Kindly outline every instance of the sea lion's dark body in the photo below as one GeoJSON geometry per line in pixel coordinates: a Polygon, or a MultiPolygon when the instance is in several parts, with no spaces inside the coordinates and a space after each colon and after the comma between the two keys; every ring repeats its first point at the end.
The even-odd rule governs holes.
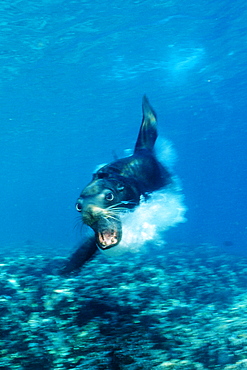
{"type": "Polygon", "coordinates": [[[93,256],[98,247],[103,250],[113,248],[121,241],[122,235],[121,222],[118,214],[128,209],[132,209],[138,205],[142,196],[145,198],[148,194],[167,186],[171,181],[171,177],[168,171],[156,158],[153,149],[157,136],[156,116],[145,95],[143,101],[143,118],[133,155],[128,157],[117,160],[101,168],[94,174],[91,182],[85,187],[77,201],[76,206],[77,211],[81,212],[83,222],[91,227],[95,231],[95,236],[88,239],[81,245],[71,257],[63,268],[63,272],[70,272],[79,268],[89,259],[93,256]]]}
{"type": "Polygon", "coordinates": [[[141,194],[145,194],[159,189],[167,184],[167,180],[169,176],[167,172],[161,164],[157,160],[154,155],[150,150],[144,149],[138,149],[132,156],[125,158],[119,160],[103,167],[96,173],[94,179],[107,178],[109,179],[122,181],[126,186],[131,188],[135,194],[138,194],[138,201],[141,194]]]}

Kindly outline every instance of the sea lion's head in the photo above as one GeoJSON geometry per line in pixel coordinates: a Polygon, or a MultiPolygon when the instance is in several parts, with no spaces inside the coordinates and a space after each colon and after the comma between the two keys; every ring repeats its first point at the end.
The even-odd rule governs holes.
{"type": "Polygon", "coordinates": [[[121,213],[133,208],[139,203],[140,195],[133,186],[122,179],[110,178],[100,178],[97,176],[93,180],[82,192],[76,203],[76,210],[81,213],[83,222],[89,226],[94,230],[98,247],[103,250],[109,249],[119,244],[122,238],[122,227],[120,217],[121,213]]]}

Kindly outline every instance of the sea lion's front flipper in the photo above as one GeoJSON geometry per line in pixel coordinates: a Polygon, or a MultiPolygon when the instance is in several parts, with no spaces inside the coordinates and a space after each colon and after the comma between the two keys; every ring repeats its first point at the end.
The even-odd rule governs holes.
{"type": "Polygon", "coordinates": [[[143,149],[147,149],[151,151],[153,150],[154,145],[157,138],[157,122],[156,115],[148,100],[146,96],[144,95],[142,103],[143,117],[143,118],[139,133],[135,147],[135,153],[140,150],[143,149]]]}
{"type": "Polygon", "coordinates": [[[81,268],[84,263],[91,259],[97,250],[97,246],[96,244],[95,237],[90,237],[92,238],[89,238],[81,245],[77,249],[72,255],[65,263],[62,267],[59,272],[59,275],[66,275],[77,271],[81,268]]]}

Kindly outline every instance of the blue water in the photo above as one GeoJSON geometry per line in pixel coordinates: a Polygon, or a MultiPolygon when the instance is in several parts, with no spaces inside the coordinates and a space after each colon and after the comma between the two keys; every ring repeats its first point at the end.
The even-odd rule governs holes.
{"type": "Polygon", "coordinates": [[[181,179],[187,207],[187,222],[167,232],[168,242],[195,245],[199,243],[212,243],[232,252],[245,253],[247,232],[246,162],[247,148],[246,108],[247,82],[246,26],[247,8],[244,1],[180,1],[98,1],[90,2],[74,1],[42,1],[4,2],[1,16],[0,85],[0,152],[1,160],[0,173],[1,221],[0,246],[21,249],[23,245],[41,245],[41,251],[50,249],[58,255],[70,250],[82,237],[74,204],[82,188],[90,181],[92,172],[97,164],[111,161],[115,155],[121,157],[126,148],[133,148],[141,119],[141,97],[146,93],[158,115],[160,134],[173,142],[179,158],[174,171],[181,179]]]}

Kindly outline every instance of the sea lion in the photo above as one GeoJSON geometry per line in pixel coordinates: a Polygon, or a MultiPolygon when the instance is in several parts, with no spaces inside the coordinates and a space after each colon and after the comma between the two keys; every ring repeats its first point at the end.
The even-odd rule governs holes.
{"type": "Polygon", "coordinates": [[[91,182],[84,188],[76,202],[76,209],[81,215],[83,223],[91,227],[94,232],[94,236],[90,237],[80,246],[66,263],[62,269],[65,274],[78,269],[88,260],[93,256],[97,249],[104,251],[111,249],[115,249],[121,242],[123,235],[121,216],[126,212],[130,212],[136,208],[140,203],[141,199],[147,200],[151,193],[168,186],[173,181],[170,172],[158,160],[154,152],[154,147],[157,137],[157,120],[156,115],[146,96],[144,96],[142,103],[143,118],[135,146],[133,155],[119,159],[109,164],[102,167],[94,174],[91,182]]]}

